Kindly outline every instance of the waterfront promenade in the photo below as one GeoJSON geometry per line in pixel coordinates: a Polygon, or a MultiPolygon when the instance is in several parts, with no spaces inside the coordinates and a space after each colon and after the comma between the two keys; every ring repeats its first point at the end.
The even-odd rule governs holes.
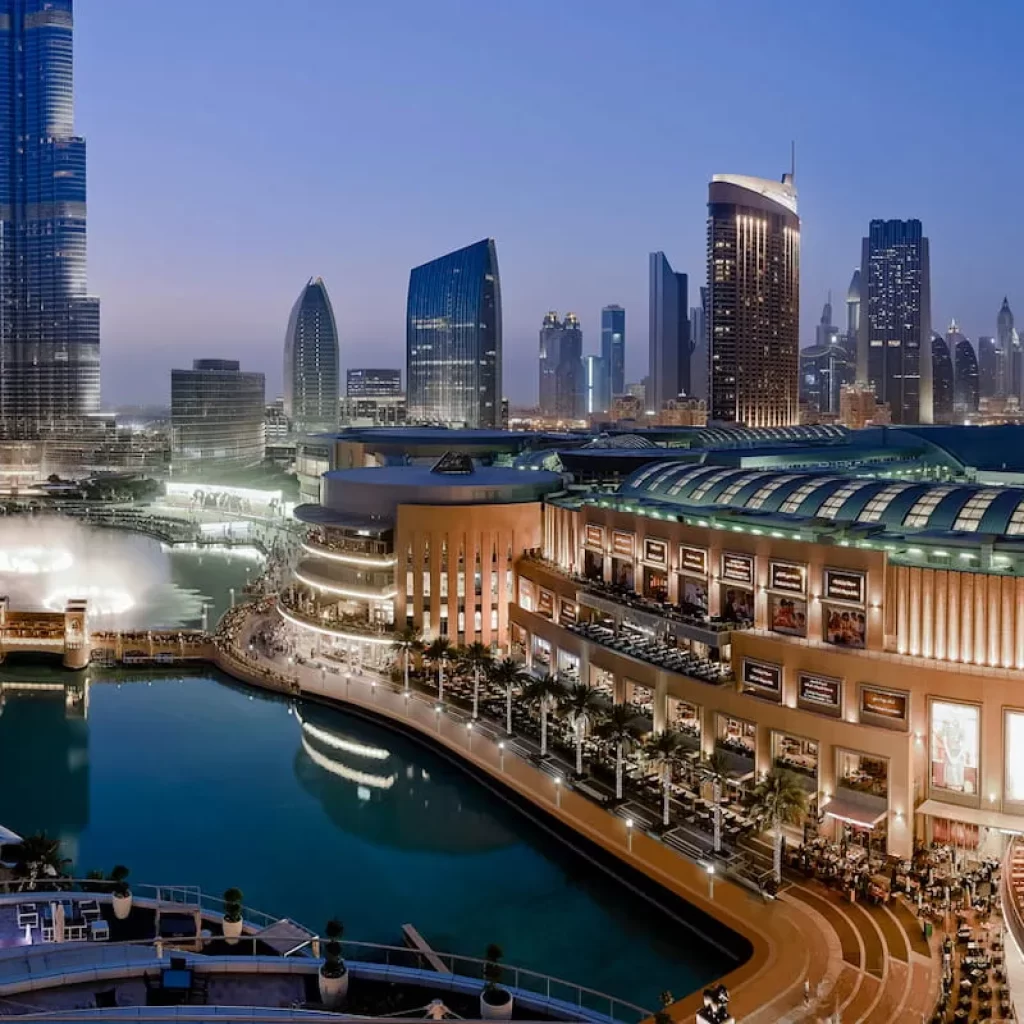
{"type": "MultiPolygon", "coordinates": [[[[747,961],[721,978],[732,994],[731,1010],[738,1021],[769,1024],[780,1021],[818,1021],[837,1011],[843,1021],[885,1022],[929,1020],[937,993],[937,963],[920,936],[917,920],[906,906],[870,908],[847,904],[813,884],[788,886],[778,900],[771,901],[706,870],[572,788],[571,782],[528,756],[529,751],[504,737],[489,723],[473,722],[458,709],[395,687],[391,680],[374,674],[334,674],[315,664],[291,665],[249,652],[249,640],[261,621],[261,614],[239,610],[222,633],[214,659],[224,672],[256,686],[333,701],[420,735],[454,758],[467,763],[499,792],[505,787],[574,831],[749,940],[753,953],[747,961]],[[805,1001],[805,982],[811,997],[805,1001]]],[[[692,1019],[702,997],[694,992],[674,1002],[669,1010],[676,1020],[692,1019]]]]}

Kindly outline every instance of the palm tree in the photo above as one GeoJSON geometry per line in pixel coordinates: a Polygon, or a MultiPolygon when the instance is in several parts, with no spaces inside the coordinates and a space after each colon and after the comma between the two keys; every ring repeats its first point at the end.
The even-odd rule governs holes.
{"type": "Polygon", "coordinates": [[[481,670],[486,670],[492,662],[492,655],[490,649],[478,640],[467,646],[462,655],[465,664],[473,670],[473,693],[472,716],[474,722],[478,717],[481,670]]]}
{"type": "Polygon", "coordinates": [[[616,756],[615,779],[615,800],[621,802],[623,798],[623,761],[624,753],[631,749],[638,739],[639,731],[638,716],[628,704],[617,704],[607,710],[597,729],[598,736],[605,742],[615,746],[616,756]]]}
{"type": "Polygon", "coordinates": [[[662,825],[667,830],[670,825],[670,787],[673,767],[678,761],[681,740],[680,733],[671,729],[666,729],[649,738],[644,748],[645,755],[655,766],[661,777],[663,796],[662,825]]]}
{"type": "Polygon", "coordinates": [[[549,711],[557,702],[564,692],[564,688],[558,680],[549,673],[529,680],[523,691],[522,698],[527,704],[535,704],[539,707],[541,719],[541,738],[540,753],[541,757],[547,757],[547,724],[549,711]]]}
{"type": "Polygon", "coordinates": [[[800,823],[807,811],[807,795],[796,775],[783,769],[772,768],[753,791],[752,817],[763,827],[769,827],[773,830],[774,850],[774,875],[776,883],[782,883],[782,827],[784,823],[800,823]]]}
{"type": "Polygon", "coordinates": [[[393,636],[392,649],[403,656],[404,682],[404,688],[407,692],[410,687],[410,653],[423,650],[423,645],[420,632],[411,626],[407,626],[393,636]]]}
{"type": "Polygon", "coordinates": [[[445,663],[451,658],[452,646],[447,637],[438,636],[424,649],[424,656],[431,662],[436,665],[439,703],[443,703],[444,670],[445,663]]]}
{"type": "Polygon", "coordinates": [[[504,690],[506,698],[506,732],[510,737],[513,732],[512,712],[513,694],[515,688],[523,686],[527,681],[528,677],[521,663],[510,657],[496,662],[492,662],[488,671],[491,682],[504,690]]]}
{"type": "Polygon", "coordinates": [[[595,688],[583,682],[577,682],[563,692],[560,701],[560,711],[570,723],[574,733],[576,760],[576,776],[583,777],[583,741],[587,728],[596,718],[603,705],[595,688]]]}
{"type": "Polygon", "coordinates": [[[716,748],[701,764],[700,772],[703,777],[712,784],[712,796],[714,807],[714,839],[713,848],[715,853],[721,853],[721,805],[722,787],[728,777],[728,761],[722,749],[716,748]]]}
{"type": "Polygon", "coordinates": [[[60,876],[70,863],[69,859],[61,857],[60,843],[59,839],[51,839],[44,831],[23,837],[20,844],[8,846],[8,852],[13,858],[13,876],[24,880],[21,889],[34,889],[37,878],[54,878],[60,876]]]}

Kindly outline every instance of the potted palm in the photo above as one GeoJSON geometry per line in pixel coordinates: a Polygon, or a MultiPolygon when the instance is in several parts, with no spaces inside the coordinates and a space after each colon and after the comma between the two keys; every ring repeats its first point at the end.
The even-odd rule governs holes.
{"type": "Polygon", "coordinates": [[[127,881],[129,870],[125,865],[116,865],[112,870],[109,877],[110,882],[113,883],[112,892],[112,907],[115,918],[123,921],[129,917],[132,907],[132,894],[127,881]]]}
{"type": "Polygon", "coordinates": [[[482,1019],[493,1020],[511,1020],[513,1008],[513,996],[509,991],[501,986],[503,971],[500,962],[503,954],[501,948],[495,944],[491,944],[487,947],[483,973],[485,986],[480,996],[480,1015],[482,1019]]]}
{"type": "Polygon", "coordinates": [[[328,940],[324,948],[324,961],[320,969],[318,979],[321,1001],[326,1008],[331,1009],[339,1006],[347,994],[349,979],[347,968],[342,958],[341,940],[343,933],[343,925],[336,918],[328,921],[325,930],[325,935],[328,940]]]}
{"type": "Polygon", "coordinates": [[[240,889],[233,887],[223,892],[223,903],[224,909],[222,927],[225,938],[231,944],[235,944],[242,931],[243,921],[242,906],[243,894],[240,889]]]}

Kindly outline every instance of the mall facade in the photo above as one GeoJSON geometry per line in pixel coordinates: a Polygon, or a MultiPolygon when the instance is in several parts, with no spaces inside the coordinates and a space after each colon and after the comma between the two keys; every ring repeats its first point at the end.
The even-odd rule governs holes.
{"type": "MultiPolygon", "coordinates": [[[[809,793],[811,812],[795,840],[820,833],[906,856],[916,839],[995,849],[1004,832],[1024,832],[1024,487],[977,481],[985,472],[963,467],[949,447],[926,458],[902,433],[892,444],[904,454],[889,461],[867,456],[852,434],[816,451],[802,438],[783,451],[772,437],[751,445],[678,451],[652,447],[645,462],[615,487],[582,486],[571,472],[542,471],[525,455],[516,468],[479,467],[462,455],[436,465],[336,470],[323,476],[324,501],[295,510],[311,529],[293,588],[282,597],[282,615],[340,643],[374,634],[381,664],[392,657],[391,636],[405,626],[461,644],[477,641],[520,655],[534,672],[549,671],[635,705],[649,729],[677,728],[692,751],[725,753],[732,786],[747,787],[775,764],[795,772],[809,793]]],[[[610,448],[608,458],[620,465],[622,452],[610,448]]]]}

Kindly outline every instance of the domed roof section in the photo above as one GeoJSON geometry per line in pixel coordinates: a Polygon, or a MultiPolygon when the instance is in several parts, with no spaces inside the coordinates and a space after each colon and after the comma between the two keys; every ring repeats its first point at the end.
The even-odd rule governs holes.
{"type": "Polygon", "coordinates": [[[652,449],[658,447],[651,440],[636,434],[631,433],[616,435],[602,434],[581,447],[588,449],[652,449]]]}

